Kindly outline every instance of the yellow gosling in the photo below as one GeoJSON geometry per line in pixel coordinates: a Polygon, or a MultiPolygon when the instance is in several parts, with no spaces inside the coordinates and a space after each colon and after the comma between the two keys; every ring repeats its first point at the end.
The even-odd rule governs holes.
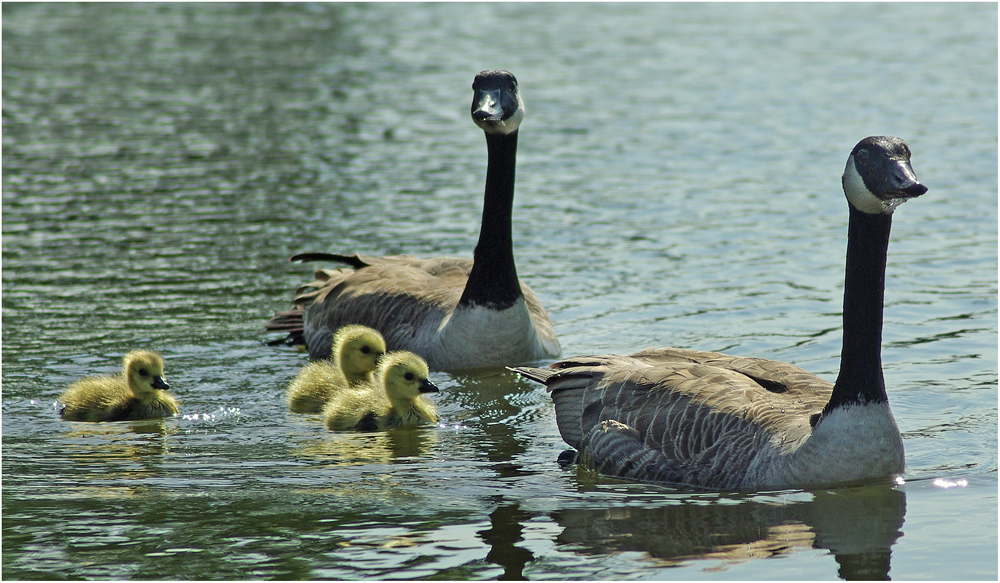
{"type": "Polygon", "coordinates": [[[438,388],[428,380],[429,372],[427,364],[422,358],[412,352],[400,351],[389,353],[383,357],[374,380],[370,383],[335,394],[326,405],[323,412],[327,428],[334,431],[351,430],[374,430],[436,422],[438,418],[434,405],[424,397],[424,393],[437,392],[438,388]]]}
{"type": "Polygon", "coordinates": [[[115,375],[88,377],[72,383],[57,400],[63,405],[59,415],[65,420],[94,422],[150,419],[174,415],[179,412],[179,403],[175,397],[165,390],[169,388],[164,377],[164,361],[160,355],[153,351],[142,350],[129,352],[124,359],[123,371],[115,375]]]}
{"type": "Polygon", "coordinates": [[[359,325],[348,325],[339,329],[335,335],[332,344],[331,358],[307,364],[290,383],[285,396],[291,411],[297,413],[319,413],[333,394],[351,386],[358,386],[372,381],[372,373],[376,369],[379,359],[386,351],[386,345],[380,333],[373,329],[359,325]]]}

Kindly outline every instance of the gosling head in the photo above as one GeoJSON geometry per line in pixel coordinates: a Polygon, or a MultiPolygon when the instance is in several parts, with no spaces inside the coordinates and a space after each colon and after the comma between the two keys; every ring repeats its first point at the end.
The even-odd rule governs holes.
{"type": "Polygon", "coordinates": [[[379,373],[390,401],[397,402],[414,400],[424,393],[437,392],[439,388],[429,381],[429,371],[427,363],[419,356],[410,352],[400,351],[390,353],[384,356],[379,368],[379,373]]]}
{"type": "Polygon", "coordinates": [[[384,340],[378,331],[361,325],[349,325],[339,329],[334,336],[332,352],[339,367],[350,382],[366,377],[377,368],[379,358],[386,352],[386,346],[384,340]]]}
{"type": "Polygon", "coordinates": [[[164,360],[158,353],[146,350],[128,352],[124,359],[124,372],[128,386],[136,396],[140,398],[152,396],[156,390],[165,390],[170,388],[164,376],[164,360]]]}
{"type": "Polygon", "coordinates": [[[510,73],[502,70],[481,71],[475,78],[472,87],[474,94],[471,110],[473,121],[488,134],[508,135],[516,132],[524,116],[525,108],[518,89],[517,79],[510,73]]]}
{"type": "Polygon", "coordinates": [[[905,141],[899,138],[884,136],[872,136],[864,139],[855,146],[849,157],[842,180],[844,191],[851,205],[858,210],[870,214],[890,214],[901,204],[907,200],[924,194],[928,189],[918,181],[910,163],[911,153],[905,141]]]}

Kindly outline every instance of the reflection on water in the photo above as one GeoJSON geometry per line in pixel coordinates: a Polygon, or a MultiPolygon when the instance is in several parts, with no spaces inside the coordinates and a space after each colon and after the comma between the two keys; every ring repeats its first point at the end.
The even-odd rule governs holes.
{"type": "Polygon", "coordinates": [[[476,416],[463,418],[461,422],[476,425],[490,438],[483,442],[482,451],[502,477],[511,477],[525,475],[525,470],[515,460],[526,453],[528,437],[517,430],[520,424],[531,421],[536,414],[539,404],[533,399],[537,394],[537,390],[507,371],[491,371],[493,372],[469,373],[453,376],[458,386],[449,392],[450,400],[468,412],[476,412],[476,416]]]}
{"type": "Polygon", "coordinates": [[[318,438],[312,438],[307,441],[292,440],[289,456],[299,459],[309,459],[331,467],[367,465],[372,464],[387,464],[406,460],[424,455],[433,447],[437,440],[436,432],[419,428],[396,428],[385,431],[375,432],[331,432],[318,438]]]}
{"type": "Polygon", "coordinates": [[[884,580],[889,578],[891,547],[900,536],[905,510],[905,493],[888,486],[871,487],[812,492],[812,499],[787,502],[750,499],[734,504],[698,504],[685,502],[653,508],[622,506],[609,509],[568,509],[553,513],[553,518],[564,528],[557,541],[589,553],[632,551],[645,552],[668,565],[677,565],[692,559],[718,560],[728,564],[786,554],[797,548],[821,548],[833,553],[840,567],[839,576],[851,580],[884,580]]]}
{"type": "Polygon", "coordinates": [[[518,503],[499,505],[489,516],[490,528],[477,533],[490,548],[487,554],[486,559],[503,567],[504,573],[497,578],[501,580],[526,580],[524,573],[525,566],[534,559],[533,552],[516,545],[523,540],[522,533],[524,524],[532,515],[521,510],[518,503]]]}
{"type": "Polygon", "coordinates": [[[143,481],[162,474],[162,456],[168,453],[171,434],[176,434],[176,428],[168,428],[163,418],[147,420],[105,423],[66,422],[67,430],[57,438],[60,445],[60,456],[57,463],[65,465],[65,469],[74,477],[63,481],[72,488],[61,488],[50,494],[59,499],[110,499],[147,494],[150,488],[143,481]]]}

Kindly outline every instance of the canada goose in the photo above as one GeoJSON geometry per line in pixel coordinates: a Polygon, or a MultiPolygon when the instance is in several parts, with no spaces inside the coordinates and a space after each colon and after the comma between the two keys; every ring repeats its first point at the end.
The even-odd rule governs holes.
{"type": "Polygon", "coordinates": [[[179,404],[175,397],[166,391],[169,387],[164,377],[164,362],[161,356],[154,351],[141,350],[129,352],[124,359],[123,371],[115,375],[88,377],[74,382],[57,398],[61,404],[60,415],[65,420],[94,422],[150,419],[173,415],[179,411],[179,404]]]}
{"type": "Polygon", "coordinates": [[[408,350],[423,356],[433,370],[455,370],[494,367],[558,356],[560,347],[548,314],[532,290],[517,277],[513,253],[511,225],[518,127],[525,113],[515,77],[507,71],[483,71],[473,82],[474,97],[471,109],[473,121],[484,130],[488,148],[488,166],[480,237],[473,259],[449,258],[420,259],[403,255],[380,257],[306,252],[292,257],[292,261],[334,260],[350,267],[317,270],[315,282],[300,287],[294,300],[297,308],[276,314],[267,325],[268,330],[289,332],[288,343],[305,343],[313,360],[328,357],[332,331],[345,324],[358,323],[380,330],[390,350],[408,350]]]}
{"type": "Polygon", "coordinates": [[[436,422],[438,418],[434,405],[423,397],[422,393],[437,392],[438,388],[428,380],[429,370],[425,361],[414,353],[402,351],[388,353],[382,358],[374,380],[359,387],[336,392],[330,398],[323,410],[326,425],[330,430],[339,431],[352,429],[363,430],[379,430],[394,427],[436,422]]]}
{"type": "Polygon", "coordinates": [[[306,364],[288,386],[286,398],[291,411],[297,413],[317,413],[322,411],[323,407],[334,392],[340,389],[372,381],[372,372],[376,369],[379,357],[386,352],[384,340],[376,330],[361,325],[349,325],[339,329],[334,336],[330,358],[306,364]]]}
{"type": "Polygon", "coordinates": [[[850,206],[843,317],[844,331],[840,373],[834,385],[793,365],[776,361],[673,348],[645,350],[628,356],[590,356],[559,361],[547,369],[519,368],[510,369],[548,386],[555,404],[558,428],[564,440],[579,451],[579,461],[594,466],[599,472],[622,477],[716,489],[755,489],[765,487],[790,487],[865,481],[896,476],[904,470],[904,452],[900,434],[889,407],[881,367],[880,350],[886,255],[893,210],[905,200],[922,195],[928,189],[917,181],[911,166],[909,146],[897,137],[868,137],[855,146],[847,163],[842,183],[850,206]]]}

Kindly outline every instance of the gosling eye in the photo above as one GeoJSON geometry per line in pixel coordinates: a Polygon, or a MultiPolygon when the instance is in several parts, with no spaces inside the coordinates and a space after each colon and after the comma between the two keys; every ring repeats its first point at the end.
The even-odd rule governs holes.
{"type": "Polygon", "coordinates": [[[142,368],[138,371],[140,376],[144,377],[148,377],[149,376],[149,372],[146,368],[142,368]]]}
{"type": "Polygon", "coordinates": [[[413,373],[411,372],[407,372],[404,376],[404,377],[407,381],[411,381],[415,378],[413,373]]]}
{"type": "Polygon", "coordinates": [[[371,348],[368,346],[364,346],[361,348],[361,352],[366,355],[371,353],[371,348]]]}

